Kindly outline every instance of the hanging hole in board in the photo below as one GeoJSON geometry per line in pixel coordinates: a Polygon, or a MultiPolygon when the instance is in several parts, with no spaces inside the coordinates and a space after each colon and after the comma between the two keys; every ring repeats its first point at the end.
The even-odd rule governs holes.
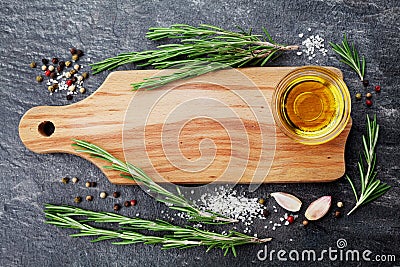
{"type": "Polygon", "coordinates": [[[45,121],[41,123],[40,123],[38,127],[38,130],[40,134],[46,137],[50,137],[54,132],[55,131],[55,127],[53,123],[50,121],[45,121]]]}

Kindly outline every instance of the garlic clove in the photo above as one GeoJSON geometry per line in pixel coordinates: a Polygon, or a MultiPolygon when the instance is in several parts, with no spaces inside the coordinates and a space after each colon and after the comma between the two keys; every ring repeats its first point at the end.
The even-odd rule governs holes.
{"type": "Polygon", "coordinates": [[[309,220],[317,220],[321,218],[326,215],[326,214],[329,210],[331,205],[331,196],[323,196],[311,203],[307,209],[305,213],[305,217],[309,220]]]}
{"type": "Polygon", "coordinates": [[[289,211],[296,212],[300,210],[302,203],[298,198],[290,194],[282,192],[275,192],[270,194],[276,201],[281,207],[289,211]]]}

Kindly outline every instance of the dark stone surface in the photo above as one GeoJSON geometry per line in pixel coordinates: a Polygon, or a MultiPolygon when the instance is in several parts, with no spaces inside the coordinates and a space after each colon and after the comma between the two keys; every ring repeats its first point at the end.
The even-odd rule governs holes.
{"type": "MultiPolygon", "coordinates": [[[[110,199],[102,201],[97,197],[100,190],[111,192],[118,189],[122,194],[122,199],[136,198],[140,201],[135,209],[122,209],[121,214],[133,215],[138,211],[143,217],[156,218],[166,207],[156,202],[137,188],[111,185],[97,167],[75,156],[62,154],[42,155],[32,153],[23,146],[18,135],[18,123],[23,114],[31,107],[41,105],[65,105],[69,103],[61,93],[50,97],[43,85],[38,85],[34,80],[38,71],[28,68],[29,61],[53,56],[66,57],[71,46],[83,49],[92,62],[127,51],[154,48],[155,44],[145,39],[146,30],[151,26],[167,26],[174,23],[206,23],[233,29],[237,25],[246,28],[252,27],[259,33],[261,26],[266,26],[278,42],[301,43],[298,34],[310,35],[306,28],[311,27],[313,34],[319,34],[327,40],[339,41],[345,31],[351,40],[356,40],[359,49],[368,61],[367,76],[372,85],[380,84],[383,92],[373,97],[374,105],[368,109],[363,102],[353,101],[353,125],[346,151],[347,173],[358,180],[356,164],[365,122],[365,114],[377,114],[381,129],[378,150],[378,163],[379,177],[393,187],[385,196],[358,211],[354,215],[336,220],[328,216],[303,230],[299,219],[293,227],[286,227],[274,232],[265,230],[262,222],[254,223],[254,231],[261,236],[272,236],[275,240],[267,246],[270,250],[311,249],[320,250],[335,247],[337,238],[346,238],[349,248],[361,250],[369,249],[375,254],[396,254],[398,265],[400,260],[399,209],[400,112],[399,83],[400,6],[398,1],[358,1],[354,0],[300,1],[240,1],[236,0],[220,3],[200,0],[186,1],[76,1],[41,1],[0,1],[0,42],[1,147],[0,221],[1,227],[0,244],[0,266],[185,266],[200,265],[223,266],[254,266],[271,264],[258,261],[256,255],[263,245],[238,247],[238,257],[229,256],[223,257],[221,251],[215,250],[206,253],[204,248],[164,251],[158,246],[144,245],[114,246],[107,242],[91,244],[88,238],[73,239],[67,235],[72,232],[44,224],[43,203],[72,204],[73,196],[91,194],[96,196],[92,203],[84,202],[80,206],[92,209],[111,211],[114,201],[110,199]],[[82,181],[76,185],[60,183],[60,178],[78,176],[82,181]],[[90,190],[84,187],[85,180],[97,181],[99,186],[90,190]]],[[[260,196],[279,190],[292,192],[304,200],[304,209],[314,198],[331,193],[334,203],[339,200],[345,203],[344,211],[348,212],[354,201],[350,186],[343,178],[336,182],[324,184],[296,184],[264,185],[251,195],[260,196]]],[[[340,67],[343,71],[352,96],[359,92],[364,92],[355,74],[339,62],[330,49],[327,57],[317,56],[318,64],[340,67]]],[[[288,54],[275,61],[275,65],[300,65],[309,64],[307,57],[288,54]]],[[[90,94],[103,82],[107,72],[90,78],[86,86],[90,94]]],[[[324,260],[323,265],[349,265],[345,262],[324,260]]],[[[81,100],[84,96],[74,97],[73,102],[81,100]]],[[[284,265],[275,259],[273,265],[284,265]]],[[[247,186],[240,186],[239,190],[246,190],[247,186]]],[[[315,265],[307,262],[303,265],[315,265]]]]}

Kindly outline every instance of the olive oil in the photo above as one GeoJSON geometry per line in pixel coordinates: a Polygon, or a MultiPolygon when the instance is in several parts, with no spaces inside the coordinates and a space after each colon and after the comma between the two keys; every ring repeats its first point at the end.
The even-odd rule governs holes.
{"type": "Polygon", "coordinates": [[[335,90],[333,85],[326,81],[317,77],[305,76],[293,81],[293,82],[287,91],[283,96],[282,111],[284,117],[289,126],[299,135],[307,135],[318,134],[331,124],[337,115],[338,109],[338,102],[341,100],[334,94],[335,90]]]}
{"type": "Polygon", "coordinates": [[[336,73],[324,68],[311,66],[299,68],[289,74],[281,80],[276,89],[273,102],[275,112],[274,116],[277,123],[284,133],[296,140],[302,143],[309,144],[318,144],[326,142],[337,136],[345,128],[350,116],[350,96],[346,86],[336,73]]]}

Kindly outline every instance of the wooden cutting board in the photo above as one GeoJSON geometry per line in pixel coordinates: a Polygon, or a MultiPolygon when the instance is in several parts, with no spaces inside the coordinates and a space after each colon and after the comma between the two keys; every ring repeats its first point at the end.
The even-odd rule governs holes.
{"type": "MultiPolygon", "coordinates": [[[[22,117],[19,127],[20,138],[27,148],[37,153],[54,153],[59,152],[75,154],[89,160],[99,167],[106,165],[104,161],[90,157],[85,154],[77,154],[71,146],[72,138],[86,140],[102,147],[120,159],[124,159],[140,167],[156,180],[166,179],[171,182],[182,184],[199,184],[212,182],[245,183],[255,182],[274,183],[299,182],[327,182],[340,178],[345,172],[344,154],[345,144],[352,124],[351,119],[343,132],[335,139],[325,144],[313,146],[300,144],[287,137],[275,126],[270,108],[274,88],[283,76],[295,67],[265,67],[225,70],[169,85],[165,88],[132,92],[131,83],[142,81],[144,78],[160,74],[155,70],[118,71],[111,73],[97,91],[85,99],[77,103],[65,106],[39,106],[31,109],[22,117]],[[52,124],[56,128],[50,136],[46,130],[52,124]]],[[[133,184],[133,182],[120,177],[118,172],[102,169],[110,182],[117,184],[133,184]]],[[[341,76],[340,69],[330,68],[341,76]]]]}

